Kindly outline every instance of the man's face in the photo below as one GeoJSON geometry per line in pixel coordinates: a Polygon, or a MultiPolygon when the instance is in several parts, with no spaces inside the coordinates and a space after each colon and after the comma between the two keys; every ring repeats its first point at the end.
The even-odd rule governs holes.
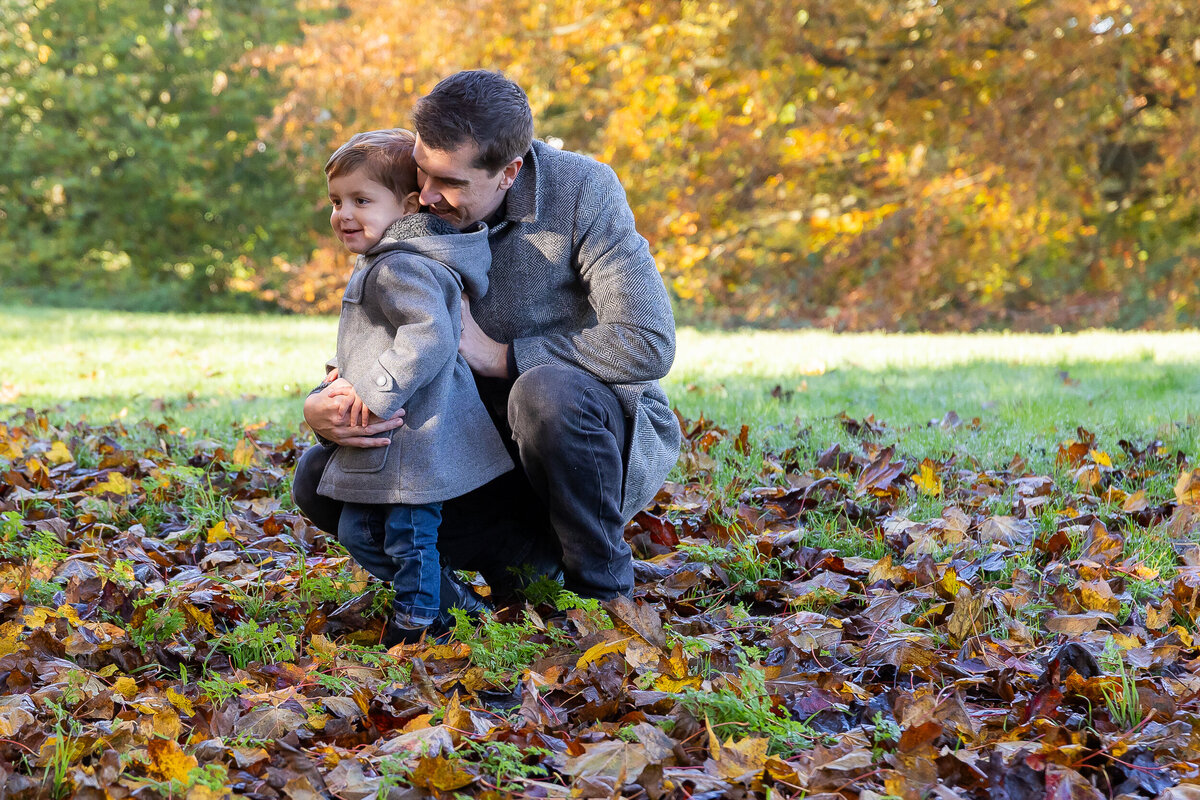
{"type": "Polygon", "coordinates": [[[418,167],[418,183],[420,187],[420,202],[433,213],[461,230],[490,216],[500,206],[522,165],[524,159],[518,158],[495,174],[473,166],[477,150],[476,145],[468,142],[453,150],[447,151],[425,148],[418,134],[413,154],[418,167]]]}
{"type": "Polygon", "coordinates": [[[363,167],[328,180],[328,189],[332,210],[330,221],[335,234],[351,253],[362,254],[379,242],[391,223],[406,215],[406,209],[387,187],[371,179],[363,167]]]}

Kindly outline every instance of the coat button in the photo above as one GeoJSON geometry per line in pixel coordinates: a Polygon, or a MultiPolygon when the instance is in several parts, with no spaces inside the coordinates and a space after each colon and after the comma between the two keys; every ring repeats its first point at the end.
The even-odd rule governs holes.
{"type": "Polygon", "coordinates": [[[376,378],[376,385],[381,388],[386,386],[387,382],[386,378],[381,375],[376,378]]]}

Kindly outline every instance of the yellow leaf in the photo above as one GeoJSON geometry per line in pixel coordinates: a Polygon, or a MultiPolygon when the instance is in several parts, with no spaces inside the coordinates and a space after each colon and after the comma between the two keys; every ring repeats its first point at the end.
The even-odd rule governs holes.
{"type": "Polygon", "coordinates": [[[942,482],[936,471],[934,462],[929,459],[924,459],[920,465],[917,473],[913,473],[912,480],[922,494],[929,496],[940,496],[943,491],[942,482]]]}
{"type": "Polygon", "coordinates": [[[1181,473],[1174,490],[1179,504],[1186,506],[1200,506],[1200,478],[1195,471],[1185,471],[1181,473]]]}
{"type": "Polygon", "coordinates": [[[210,612],[201,609],[189,603],[184,603],[183,608],[188,617],[192,619],[197,625],[211,635],[217,635],[214,621],[210,612]]]}
{"type": "Polygon", "coordinates": [[[1127,513],[1145,510],[1149,507],[1144,489],[1139,489],[1124,499],[1122,510],[1127,513]]]}
{"type": "Polygon", "coordinates": [[[1112,467],[1112,462],[1111,458],[1107,453],[1093,449],[1089,451],[1089,455],[1096,464],[1107,467],[1112,467]]]}
{"type": "Polygon", "coordinates": [[[702,679],[700,676],[690,676],[679,679],[674,678],[664,675],[660,675],[656,678],[655,687],[658,691],[670,692],[672,693],[681,691],[685,688],[694,688],[700,686],[702,679]]]}
{"type": "Polygon", "coordinates": [[[18,622],[14,620],[3,624],[0,628],[0,657],[19,651],[22,648],[19,642],[19,638],[24,626],[22,622],[18,622]]]}
{"type": "Polygon", "coordinates": [[[49,608],[43,607],[36,607],[24,616],[23,623],[25,627],[34,630],[44,627],[50,619],[57,618],[57,613],[49,608]]]}
{"type": "Polygon", "coordinates": [[[63,441],[55,441],[49,450],[44,454],[47,461],[54,465],[59,465],[74,462],[74,457],[63,441]]]}
{"type": "MultiPolygon", "coordinates": [[[[746,776],[761,772],[766,763],[769,740],[765,738],[747,738],[735,743],[731,740],[726,741],[712,760],[714,771],[718,776],[730,781],[738,781],[746,776]]],[[[710,768],[706,764],[706,771],[710,768]]]]}
{"type": "Polygon", "coordinates": [[[308,654],[313,657],[322,660],[331,661],[335,660],[338,652],[337,645],[329,639],[323,635],[318,633],[310,637],[308,644],[308,654]]]}
{"type": "Polygon", "coordinates": [[[630,640],[629,638],[625,638],[609,642],[602,642],[593,646],[577,660],[577,668],[582,668],[600,659],[604,656],[613,653],[619,653],[625,650],[630,640]]]}
{"type": "Polygon", "coordinates": [[[152,739],[146,744],[151,760],[149,767],[150,772],[161,780],[166,781],[176,780],[187,785],[189,773],[199,765],[196,758],[183,752],[176,741],[172,739],[152,739]]]}
{"type": "Polygon", "coordinates": [[[138,687],[136,680],[128,676],[122,676],[115,681],[113,685],[113,691],[127,700],[131,700],[137,695],[138,687]]]}
{"type": "Polygon", "coordinates": [[[57,612],[58,616],[67,620],[74,626],[78,627],[84,625],[79,616],[77,611],[73,606],[64,604],[58,607],[57,612]]]}
{"type": "Polygon", "coordinates": [[[207,532],[207,542],[213,543],[233,538],[225,521],[222,520],[209,528],[207,532]]]}
{"type": "Polygon", "coordinates": [[[120,495],[128,495],[133,493],[136,487],[125,475],[119,472],[114,471],[108,473],[105,480],[92,486],[89,491],[91,494],[98,495],[108,493],[120,495]]]}
{"type": "Polygon", "coordinates": [[[256,451],[253,444],[247,439],[243,438],[237,444],[232,455],[232,465],[240,467],[247,467],[251,465],[256,451]]]}
{"type": "Polygon", "coordinates": [[[191,702],[188,698],[179,692],[173,687],[169,687],[166,692],[167,699],[185,716],[193,716],[195,712],[191,702]]]}
{"type": "Polygon", "coordinates": [[[180,736],[183,726],[178,714],[170,705],[153,712],[152,729],[154,734],[174,740],[180,736]]]}

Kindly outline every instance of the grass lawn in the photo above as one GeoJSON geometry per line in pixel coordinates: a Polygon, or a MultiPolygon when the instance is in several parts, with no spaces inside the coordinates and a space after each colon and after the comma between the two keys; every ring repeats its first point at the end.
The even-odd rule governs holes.
{"type": "MultiPolygon", "coordinates": [[[[832,442],[852,443],[837,417],[842,412],[857,420],[872,415],[887,428],[881,438],[917,459],[957,453],[985,466],[1006,463],[1018,451],[1036,468],[1048,468],[1058,444],[1082,426],[1096,434],[1100,447],[1115,448],[1117,440],[1160,440],[1191,455],[1200,447],[1194,418],[1200,411],[1200,333],[1133,333],[1091,332],[1063,335],[968,334],[964,335],[835,334],[823,332],[713,332],[680,330],[675,365],[664,383],[673,403],[686,418],[705,417],[729,428],[745,424],[773,450],[796,444],[800,430],[809,429],[802,442],[822,450],[832,442]],[[958,427],[935,425],[953,410],[966,423],[958,427]]],[[[51,419],[103,422],[114,418],[164,420],[192,435],[233,440],[243,425],[267,425],[263,438],[280,439],[300,431],[299,411],[303,395],[318,381],[336,340],[336,320],[328,318],[145,314],[38,309],[0,306],[0,416],[9,416],[28,407],[52,411],[51,419]]]]}

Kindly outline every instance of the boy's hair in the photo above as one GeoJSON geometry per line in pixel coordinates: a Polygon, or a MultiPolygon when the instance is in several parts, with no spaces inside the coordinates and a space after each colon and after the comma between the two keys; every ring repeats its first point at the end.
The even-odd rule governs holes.
{"type": "Polygon", "coordinates": [[[351,173],[360,168],[365,168],[370,179],[388,188],[399,202],[411,193],[419,190],[416,164],[412,154],[416,138],[410,131],[399,128],[358,132],[335,151],[326,163],[324,170],[328,180],[351,173]]]}
{"type": "Polygon", "coordinates": [[[527,96],[520,86],[500,73],[484,70],[459,71],[440,81],[429,94],[417,101],[412,116],[414,126],[424,145],[439,152],[455,150],[469,140],[477,146],[478,152],[472,166],[494,174],[529,150],[533,139],[533,119],[527,96]]]}

